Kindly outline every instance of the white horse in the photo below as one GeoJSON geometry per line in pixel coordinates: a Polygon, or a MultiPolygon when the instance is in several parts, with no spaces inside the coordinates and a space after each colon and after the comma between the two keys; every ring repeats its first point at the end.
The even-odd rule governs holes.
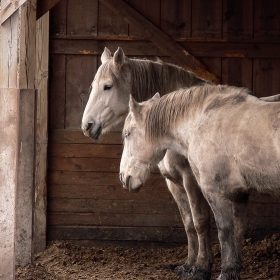
{"type": "MultiPolygon", "coordinates": [[[[280,103],[267,103],[249,94],[247,89],[227,86],[206,85],[199,87],[194,87],[173,92],[160,98],[158,94],[150,100],[140,103],[131,98],[130,103],[130,112],[126,119],[123,130],[124,146],[120,167],[120,178],[125,188],[131,191],[138,191],[145,182],[152,168],[161,161],[168,149],[184,155],[188,160],[199,187],[195,186],[184,185],[189,196],[191,211],[196,212],[200,202],[193,200],[192,193],[201,191],[213,211],[218,230],[218,234],[221,247],[222,268],[218,280],[240,280],[241,258],[241,252],[246,216],[246,207],[249,194],[251,190],[275,194],[280,194],[280,103]]],[[[207,267],[198,267],[204,271],[207,267]]]]}
{"type": "MultiPolygon", "coordinates": [[[[133,92],[133,97],[138,101],[142,101],[152,97],[154,93],[158,91],[162,94],[184,87],[189,87],[195,85],[202,85],[208,82],[197,77],[194,73],[187,71],[182,68],[172,64],[163,63],[162,61],[155,61],[135,59],[130,59],[125,56],[121,48],[116,51],[112,57],[109,50],[105,48],[101,58],[102,63],[97,72],[91,87],[91,93],[82,118],[82,129],[85,135],[97,140],[103,132],[112,130],[117,125],[123,122],[128,112],[129,95],[133,92]]],[[[210,279],[209,273],[212,263],[212,256],[209,229],[210,231],[209,210],[208,205],[201,193],[199,188],[193,188],[197,191],[192,194],[196,201],[200,200],[200,204],[195,211],[191,211],[189,204],[189,198],[190,194],[185,193],[189,186],[196,186],[197,183],[190,168],[188,160],[175,152],[168,151],[163,159],[159,164],[159,169],[166,179],[166,183],[178,206],[186,232],[188,240],[188,257],[185,264],[179,268],[179,276],[184,277],[197,275],[197,279],[210,279]],[[203,272],[199,271],[198,267],[203,267],[208,268],[203,272]]],[[[268,101],[276,101],[280,99],[280,95],[264,98],[268,101]]]]}

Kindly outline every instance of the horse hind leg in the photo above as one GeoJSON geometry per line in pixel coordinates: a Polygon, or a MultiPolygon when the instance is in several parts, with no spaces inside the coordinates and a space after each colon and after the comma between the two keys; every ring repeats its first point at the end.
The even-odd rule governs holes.
{"type": "Polygon", "coordinates": [[[241,199],[235,199],[229,198],[219,193],[219,188],[216,186],[211,187],[207,185],[207,192],[203,192],[213,211],[218,230],[218,235],[220,243],[221,249],[221,260],[222,262],[221,273],[217,280],[240,280],[241,260],[241,249],[246,211],[245,211],[247,203],[246,195],[241,199]]]}

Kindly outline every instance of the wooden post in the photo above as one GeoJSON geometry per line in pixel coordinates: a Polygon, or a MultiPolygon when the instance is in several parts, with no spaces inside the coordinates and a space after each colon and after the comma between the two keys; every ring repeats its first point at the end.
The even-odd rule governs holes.
{"type": "Polygon", "coordinates": [[[33,252],[36,253],[43,251],[46,245],[46,197],[47,155],[48,131],[47,132],[48,106],[48,93],[47,89],[48,85],[48,76],[49,42],[49,13],[46,14],[37,20],[36,41],[36,85],[37,91],[36,114],[36,120],[35,124],[36,128],[35,170],[35,186],[34,201],[33,234],[33,252]]]}
{"type": "Polygon", "coordinates": [[[14,279],[15,265],[25,265],[31,261],[32,255],[32,233],[33,211],[34,179],[34,163],[35,139],[34,135],[35,97],[35,63],[36,59],[35,55],[36,41],[36,0],[27,0],[17,8],[13,15],[9,16],[4,22],[1,17],[0,33],[1,35],[0,56],[1,61],[0,68],[0,162],[0,220],[1,224],[0,237],[0,278],[5,280],[14,279]]]}

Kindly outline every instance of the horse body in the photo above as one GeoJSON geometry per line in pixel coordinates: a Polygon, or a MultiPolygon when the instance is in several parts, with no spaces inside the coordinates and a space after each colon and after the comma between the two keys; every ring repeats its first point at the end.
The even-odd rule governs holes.
{"type": "MultiPolygon", "coordinates": [[[[246,216],[245,211],[249,193],[254,189],[260,192],[279,193],[280,168],[279,164],[280,160],[280,103],[266,103],[248,93],[246,89],[224,86],[205,85],[207,86],[188,88],[167,95],[161,98],[155,98],[139,104],[135,100],[130,100],[130,112],[125,122],[124,129],[124,148],[120,168],[120,177],[126,188],[139,190],[149,175],[149,169],[162,159],[166,150],[171,150],[181,154],[187,158],[200,189],[213,211],[217,225],[222,257],[222,271],[218,279],[233,280],[239,279],[241,264],[241,243],[243,238],[246,216]],[[145,146],[145,150],[138,148],[145,146]]],[[[190,200],[190,203],[196,204],[200,201],[195,202],[190,200]]]]}
{"type": "MultiPolygon", "coordinates": [[[[139,101],[146,100],[151,97],[155,92],[159,91],[163,94],[184,87],[189,87],[195,85],[201,85],[209,82],[199,78],[193,73],[185,70],[178,66],[157,61],[130,59],[125,56],[121,48],[118,49],[112,57],[109,50],[106,47],[101,57],[102,63],[97,72],[91,87],[91,93],[82,118],[82,129],[85,135],[94,139],[98,139],[101,134],[111,130],[119,124],[123,122],[128,113],[128,106],[130,93],[133,93],[134,98],[139,101]]],[[[188,240],[188,255],[186,263],[179,270],[179,277],[186,277],[190,268],[194,266],[202,268],[207,272],[200,272],[197,268],[192,271],[196,271],[197,279],[210,279],[209,270],[212,263],[212,255],[210,239],[210,224],[209,207],[200,192],[193,192],[188,196],[186,189],[190,189],[191,186],[197,184],[191,170],[187,159],[181,155],[174,152],[168,151],[163,159],[158,166],[166,181],[168,188],[177,204],[186,232],[188,240]],[[204,210],[194,214],[190,207],[189,198],[190,195],[196,196],[194,201],[201,200],[200,208],[204,210]],[[195,221],[192,220],[195,215],[195,221]]]]}
{"type": "MultiPolygon", "coordinates": [[[[85,135],[94,139],[98,139],[102,134],[113,129],[117,125],[122,123],[127,115],[128,111],[129,96],[131,92],[137,101],[142,101],[152,97],[153,94],[158,91],[163,95],[174,90],[184,87],[190,87],[196,85],[202,85],[208,82],[199,78],[191,72],[185,70],[178,66],[157,61],[130,59],[125,56],[121,48],[116,51],[112,57],[110,52],[106,47],[101,57],[102,63],[97,72],[91,87],[91,93],[82,118],[82,129],[85,135]]],[[[168,150],[159,165],[160,172],[164,175],[168,187],[178,206],[188,238],[188,257],[185,265],[180,268],[179,273],[179,277],[186,277],[190,267],[195,266],[191,271],[191,275],[192,279],[206,280],[211,278],[209,273],[212,262],[212,257],[209,233],[210,228],[209,211],[209,207],[199,189],[191,168],[187,158],[173,151],[168,150]],[[199,200],[200,207],[193,203],[199,200]]],[[[280,95],[277,96],[267,97],[265,99],[272,102],[280,100],[280,95]]]]}

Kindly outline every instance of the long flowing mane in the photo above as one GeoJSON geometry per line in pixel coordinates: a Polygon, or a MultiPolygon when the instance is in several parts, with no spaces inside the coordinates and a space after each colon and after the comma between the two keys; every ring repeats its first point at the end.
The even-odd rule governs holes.
{"type": "MultiPolygon", "coordinates": [[[[126,62],[131,72],[131,93],[138,102],[141,102],[150,98],[157,92],[163,95],[174,90],[184,87],[190,87],[194,85],[202,85],[210,82],[199,78],[195,74],[176,65],[159,61],[154,61],[142,59],[126,59],[126,62]]],[[[110,60],[100,66],[101,73],[101,77],[109,74],[113,78],[114,83],[125,82],[125,77],[122,76],[122,68],[119,74],[114,73],[112,66],[112,60],[110,60]]]]}
{"type": "Polygon", "coordinates": [[[203,80],[198,77],[192,72],[186,70],[176,65],[162,62],[163,61],[157,61],[134,59],[129,59],[128,64],[132,72],[132,94],[135,99],[139,102],[151,98],[157,91],[162,95],[179,88],[185,87],[189,87],[195,85],[204,84],[208,81],[203,80]]]}
{"type": "Polygon", "coordinates": [[[147,111],[145,122],[145,130],[147,139],[156,140],[157,138],[167,134],[171,127],[175,125],[179,120],[188,114],[192,114],[202,110],[209,111],[213,109],[218,108],[227,103],[234,105],[240,102],[244,102],[246,99],[248,94],[252,94],[247,89],[234,87],[225,85],[221,85],[217,86],[213,85],[206,85],[204,86],[196,86],[189,88],[182,89],[170,93],[154,101],[147,111]],[[210,96],[212,98],[206,98],[210,96]]]}

